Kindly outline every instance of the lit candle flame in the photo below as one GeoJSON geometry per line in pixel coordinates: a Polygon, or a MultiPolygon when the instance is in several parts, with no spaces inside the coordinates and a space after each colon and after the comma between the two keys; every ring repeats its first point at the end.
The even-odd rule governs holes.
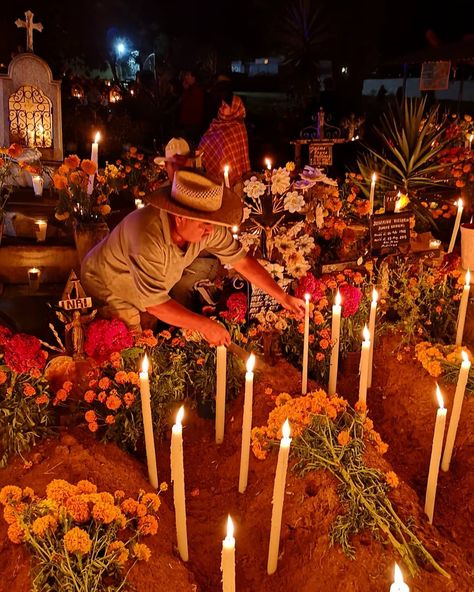
{"type": "Polygon", "coordinates": [[[363,337],[365,342],[370,341],[370,333],[368,329],[367,325],[365,325],[363,331],[363,337]]]}
{"type": "Polygon", "coordinates": [[[375,172],[372,175],[372,183],[376,183],[375,182],[377,178],[377,176],[375,172]]]}
{"type": "Polygon", "coordinates": [[[182,422],[184,415],[184,406],[185,405],[181,406],[176,416],[176,425],[179,427],[181,427],[182,422]]]}
{"type": "Polygon", "coordinates": [[[378,293],[376,289],[374,288],[373,287],[372,296],[372,302],[375,303],[378,301],[378,293]]]}
{"type": "Polygon", "coordinates": [[[268,158],[266,158],[265,161],[266,166],[268,170],[272,170],[271,169],[272,164],[270,159],[268,158]]]}
{"type": "Polygon", "coordinates": [[[94,142],[97,143],[99,142],[100,138],[101,137],[100,132],[97,132],[95,136],[95,138],[94,142]]]}
{"type": "Polygon", "coordinates": [[[468,362],[469,360],[469,358],[466,352],[464,351],[466,350],[462,350],[461,354],[463,361],[464,362],[468,362]]]}
{"type": "Polygon", "coordinates": [[[309,303],[311,297],[309,293],[305,293],[304,296],[304,300],[305,298],[306,303],[309,303]]]}
{"type": "Polygon", "coordinates": [[[436,394],[439,406],[440,409],[444,409],[444,403],[442,395],[438,383],[436,386],[436,394]]]}
{"type": "Polygon", "coordinates": [[[470,286],[470,272],[469,267],[466,273],[465,280],[465,285],[466,287],[470,286]]]}
{"type": "Polygon", "coordinates": [[[404,582],[403,576],[401,571],[397,563],[395,563],[394,576],[394,583],[398,585],[403,584],[404,582]]]}
{"type": "Polygon", "coordinates": [[[339,290],[338,290],[335,298],[335,302],[336,306],[340,306],[341,304],[341,296],[339,290]]]}
{"type": "Polygon", "coordinates": [[[239,232],[239,226],[235,225],[231,227],[231,229],[234,234],[239,232]]]}
{"type": "Polygon", "coordinates": [[[149,364],[148,359],[146,353],[142,361],[142,366],[141,371],[144,373],[148,373],[149,364]]]}
{"type": "Polygon", "coordinates": [[[227,175],[228,175],[230,169],[229,165],[225,165],[224,168],[224,174],[227,175]]]}
{"type": "Polygon", "coordinates": [[[462,210],[463,208],[463,202],[461,198],[460,197],[456,203],[457,203],[458,210],[462,210]]]}
{"type": "Polygon", "coordinates": [[[249,357],[246,364],[246,368],[248,373],[254,372],[253,371],[255,363],[255,356],[252,352],[249,357]]]}
{"type": "Polygon", "coordinates": [[[288,419],[286,419],[282,427],[282,437],[289,440],[291,431],[290,426],[288,419]]]}
{"type": "Polygon", "coordinates": [[[233,538],[234,534],[234,526],[231,518],[228,514],[227,527],[226,539],[229,543],[233,538]]]}

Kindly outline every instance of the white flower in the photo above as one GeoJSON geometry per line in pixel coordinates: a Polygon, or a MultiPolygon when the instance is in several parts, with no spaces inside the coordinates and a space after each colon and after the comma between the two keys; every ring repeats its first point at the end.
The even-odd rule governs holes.
{"type": "Polygon", "coordinates": [[[302,236],[297,239],[296,244],[297,249],[298,249],[304,254],[309,254],[314,248],[314,239],[311,235],[303,234],[302,236]]]}
{"type": "Polygon", "coordinates": [[[305,204],[303,196],[296,191],[292,191],[287,193],[284,199],[284,209],[292,213],[296,213],[301,211],[305,204]]]}
{"type": "Polygon", "coordinates": [[[252,198],[258,198],[264,194],[266,189],[265,184],[258,180],[256,176],[252,176],[252,177],[244,182],[243,190],[246,195],[252,198]]]}
{"type": "Polygon", "coordinates": [[[272,182],[271,191],[273,195],[278,194],[282,194],[287,191],[290,186],[290,173],[284,168],[273,169],[271,180],[272,182]]]}
{"type": "Polygon", "coordinates": [[[295,242],[289,237],[285,235],[275,237],[275,246],[284,256],[288,253],[292,253],[295,252],[295,242]]]}
{"type": "Polygon", "coordinates": [[[260,239],[258,235],[250,233],[242,233],[239,237],[239,241],[244,248],[248,250],[252,247],[258,245],[260,241],[260,239]]]}
{"type": "Polygon", "coordinates": [[[272,276],[272,277],[277,278],[281,280],[283,279],[284,267],[279,264],[276,263],[272,263],[268,261],[261,260],[260,262],[261,262],[264,267],[272,276]]]}

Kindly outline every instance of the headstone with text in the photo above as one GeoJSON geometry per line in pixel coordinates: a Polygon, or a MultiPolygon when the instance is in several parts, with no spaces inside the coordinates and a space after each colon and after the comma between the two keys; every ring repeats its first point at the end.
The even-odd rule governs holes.
{"type": "Polygon", "coordinates": [[[329,166],[333,164],[333,144],[330,142],[321,143],[323,142],[311,142],[309,146],[309,161],[310,165],[323,166],[329,166]]]}
{"type": "Polygon", "coordinates": [[[370,222],[371,246],[372,251],[395,251],[402,247],[410,244],[410,226],[411,214],[403,212],[401,213],[395,213],[372,216],[370,222]]]}
{"type": "Polygon", "coordinates": [[[272,297],[258,287],[252,287],[250,293],[249,297],[248,316],[249,320],[254,319],[261,312],[281,310],[281,305],[272,297]]]}

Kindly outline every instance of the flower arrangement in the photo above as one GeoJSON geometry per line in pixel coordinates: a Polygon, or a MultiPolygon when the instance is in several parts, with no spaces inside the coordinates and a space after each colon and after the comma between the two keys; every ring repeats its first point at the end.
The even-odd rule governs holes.
{"type": "Polygon", "coordinates": [[[136,147],[131,146],[115,164],[111,164],[107,163],[105,170],[107,176],[115,181],[118,190],[129,190],[132,194],[134,198],[142,199],[146,195],[168,180],[167,172],[164,168],[156,166],[153,162],[146,159],[143,153],[139,152],[136,147]]]}
{"type": "Polygon", "coordinates": [[[94,162],[87,159],[81,160],[76,154],[65,157],[63,163],[52,177],[53,185],[58,195],[58,201],[55,215],[58,220],[74,219],[77,223],[85,223],[93,221],[100,221],[112,211],[109,202],[110,195],[114,190],[113,181],[102,171],[98,171],[94,162]]]}
{"type": "Polygon", "coordinates": [[[449,577],[425,548],[411,527],[407,526],[396,513],[387,495],[393,487],[398,486],[398,478],[393,471],[383,472],[375,468],[367,466],[364,455],[368,443],[373,444],[380,455],[388,448],[373,427],[373,422],[367,417],[365,404],[357,404],[354,411],[345,400],[335,395],[329,397],[322,389],[303,396],[293,397],[287,393],[281,393],[276,399],[276,406],[271,412],[266,426],[252,429],[252,449],[258,458],[265,458],[270,446],[277,443],[284,419],[288,418],[291,426],[293,439],[291,450],[297,461],[293,469],[303,475],[315,470],[327,470],[335,476],[339,485],[338,492],[346,511],[338,516],[332,527],[330,538],[332,544],[340,544],[348,557],[355,557],[355,550],[349,538],[364,529],[371,530],[375,536],[384,536],[401,556],[412,574],[417,572],[420,559],[431,564],[438,572],[449,577]]]}
{"type": "Polygon", "coordinates": [[[46,486],[46,496],[40,497],[29,487],[22,489],[14,485],[6,485],[0,492],[0,502],[4,507],[3,517],[8,524],[8,538],[15,544],[25,544],[35,559],[32,578],[35,590],[79,590],[89,592],[105,589],[117,592],[124,589],[128,572],[137,561],[148,561],[151,555],[149,547],[141,541],[143,537],[157,534],[158,527],[158,513],[161,503],[159,494],[167,489],[167,484],[161,484],[159,493],[148,493],[141,489],[137,497],[126,497],[125,492],[117,490],[112,494],[106,491],[99,492],[96,485],[85,479],[73,484],[61,479],[55,479],[46,486]]]}
{"type": "Polygon", "coordinates": [[[0,222],[3,218],[4,209],[12,190],[12,178],[14,175],[14,168],[19,166],[18,156],[19,158],[25,149],[18,144],[14,143],[8,147],[0,147],[0,222]]]}
{"type": "MultiPolygon", "coordinates": [[[[445,382],[456,383],[458,379],[459,370],[462,360],[461,352],[465,351],[470,361],[473,362],[473,357],[468,348],[462,346],[437,344],[424,341],[419,343],[415,347],[416,358],[432,377],[438,378],[442,377],[445,382]]],[[[467,393],[474,393],[474,371],[471,366],[466,387],[467,393]]]]}
{"type": "Polygon", "coordinates": [[[88,325],[85,338],[84,349],[87,355],[95,360],[99,364],[107,360],[112,353],[131,347],[134,341],[132,334],[124,322],[118,319],[106,320],[108,319],[98,319],[93,321],[88,325]]]}
{"type": "MultiPolygon", "coordinates": [[[[41,438],[51,434],[53,421],[52,405],[53,401],[48,383],[42,374],[47,357],[47,353],[41,349],[41,342],[35,337],[24,334],[13,334],[6,328],[0,325],[0,466],[5,466],[12,454],[22,454],[27,451],[41,438]]],[[[68,383],[66,397],[61,393],[59,398],[66,398],[72,385],[68,383]]]]}
{"type": "Polygon", "coordinates": [[[421,339],[436,340],[452,342],[455,334],[457,317],[463,285],[460,278],[459,256],[450,254],[445,256],[439,266],[426,267],[405,258],[396,258],[390,265],[390,270],[381,271],[381,276],[386,278],[382,282],[382,295],[385,299],[387,308],[392,310],[398,318],[393,323],[403,329],[403,343],[413,343],[421,339]]]}

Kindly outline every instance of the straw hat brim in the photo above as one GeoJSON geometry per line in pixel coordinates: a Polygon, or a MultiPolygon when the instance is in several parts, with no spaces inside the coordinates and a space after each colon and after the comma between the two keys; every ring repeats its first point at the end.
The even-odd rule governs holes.
{"type": "Polygon", "coordinates": [[[202,211],[189,207],[183,205],[174,199],[171,193],[172,187],[170,183],[161,187],[157,190],[147,195],[146,199],[148,203],[169,213],[196,220],[199,220],[219,225],[228,226],[240,225],[243,214],[243,205],[240,197],[228,188],[223,187],[223,193],[222,204],[220,208],[214,212],[202,211]]]}

